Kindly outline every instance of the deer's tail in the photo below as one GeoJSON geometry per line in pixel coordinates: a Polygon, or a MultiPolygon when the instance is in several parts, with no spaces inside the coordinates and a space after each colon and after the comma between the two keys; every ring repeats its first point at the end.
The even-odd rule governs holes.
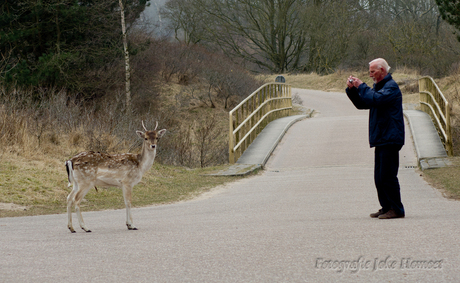
{"type": "Polygon", "coordinates": [[[71,161],[72,160],[67,160],[65,164],[68,177],[68,181],[69,181],[68,187],[72,186],[74,181],[73,176],[73,165],[71,161]]]}
{"type": "MultiPolygon", "coordinates": [[[[68,177],[68,182],[69,180],[68,187],[70,187],[72,186],[74,182],[73,173],[73,165],[71,160],[69,160],[65,162],[66,169],[68,177]]],[[[94,187],[97,192],[98,192],[98,190],[96,186],[94,187]]]]}

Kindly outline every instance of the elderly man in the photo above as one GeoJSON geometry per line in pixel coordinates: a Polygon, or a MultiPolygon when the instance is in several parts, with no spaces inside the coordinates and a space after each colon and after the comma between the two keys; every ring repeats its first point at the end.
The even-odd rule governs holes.
{"type": "Polygon", "coordinates": [[[375,156],[374,179],[381,208],[378,212],[370,214],[371,218],[387,219],[404,217],[405,213],[400,194],[400,185],[397,177],[399,165],[399,152],[404,144],[404,122],[402,104],[402,96],[401,91],[389,72],[390,68],[387,62],[382,57],[369,62],[369,74],[373,79],[375,85],[371,88],[356,77],[350,76],[347,81],[347,87],[346,92],[349,98],[357,109],[369,109],[369,140],[370,146],[375,148],[375,156]]]}

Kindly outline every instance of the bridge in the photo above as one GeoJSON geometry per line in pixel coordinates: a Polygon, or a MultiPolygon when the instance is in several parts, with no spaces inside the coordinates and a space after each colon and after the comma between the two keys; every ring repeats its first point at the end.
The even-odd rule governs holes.
{"type": "Polygon", "coordinates": [[[439,192],[424,181],[418,168],[420,144],[415,143],[417,134],[411,128],[410,122],[418,121],[421,128],[425,126],[416,116],[406,115],[406,143],[401,151],[399,176],[402,199],[406,209],[406,218],[386,220],[369,218],[369,213],[377,211],[379,206],[373,180],[373,150],[369,148],[367,136],[368,112],[356,110],[344,93],[335,93],[295,89],[306,105],[316,110],[311,117],[291,124],[270,154],[261,173],[215,189],[191,201],[151,207],[132,209],[140,231],[120,230],[119,223],[125,216],[125,210],[84,212],[85,221],[92,223],[93,233],[68,233],[65,215],[54,215],[0,219],[0,279],[4,282],[218,282],[459,282],[460,246],[458,239],[460,232],[460,203],[443,198],[439,192]]]}

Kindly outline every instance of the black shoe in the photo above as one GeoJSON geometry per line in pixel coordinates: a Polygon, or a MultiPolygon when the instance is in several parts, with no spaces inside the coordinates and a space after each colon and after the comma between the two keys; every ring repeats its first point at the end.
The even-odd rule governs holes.
{"type": "Polygon", "coordinates": [[[377,218],[381,215],[385,213],[383,211],[381,208],[379,211],[375,213],[371,213],[370,216],[372,218],[377,218]]]}
{"type": "Polygon", "coordinates": [[[400,214],[395,211],[392,209],[389,210],[389,211],[384,214],[379,215],[378,218],[381,219],[385,219],[400,218],[404,218],[405,216],[404,214],[400,214]]]}

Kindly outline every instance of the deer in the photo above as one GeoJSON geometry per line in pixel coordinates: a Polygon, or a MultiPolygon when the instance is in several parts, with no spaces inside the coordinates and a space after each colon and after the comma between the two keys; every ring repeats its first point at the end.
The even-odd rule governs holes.
{"type": "Polygon", "coordinates": [[[150,131],[146,129],[143,120],[142,125],[145,131],[136,131],[137,135],[143,140],[142,149],[140,154],[125,153],[123,154],[110,154],[92,151],[82,152],[74,156],[65,162],[69,183],[68,187],[73,186],[72,190],[67,198],[68,229],[73,233],[75,233],[72,223],[72,205],[75,205],[76,214],[81,228],[86,232],[91,232],[84,222],[81,212],[80,205],[81,201],[91,188],[104,187],[117,187],[122,189],[126,210],[126,223],[128,230],[137,230],[133,223],[131,211],[132,188],[140,182],[145,172],[149,170],[153,164],[155,159],[158,140],[165,134],[166,129],[156,130],[158,126],[158,121],[154,130],[150,131]]]}

